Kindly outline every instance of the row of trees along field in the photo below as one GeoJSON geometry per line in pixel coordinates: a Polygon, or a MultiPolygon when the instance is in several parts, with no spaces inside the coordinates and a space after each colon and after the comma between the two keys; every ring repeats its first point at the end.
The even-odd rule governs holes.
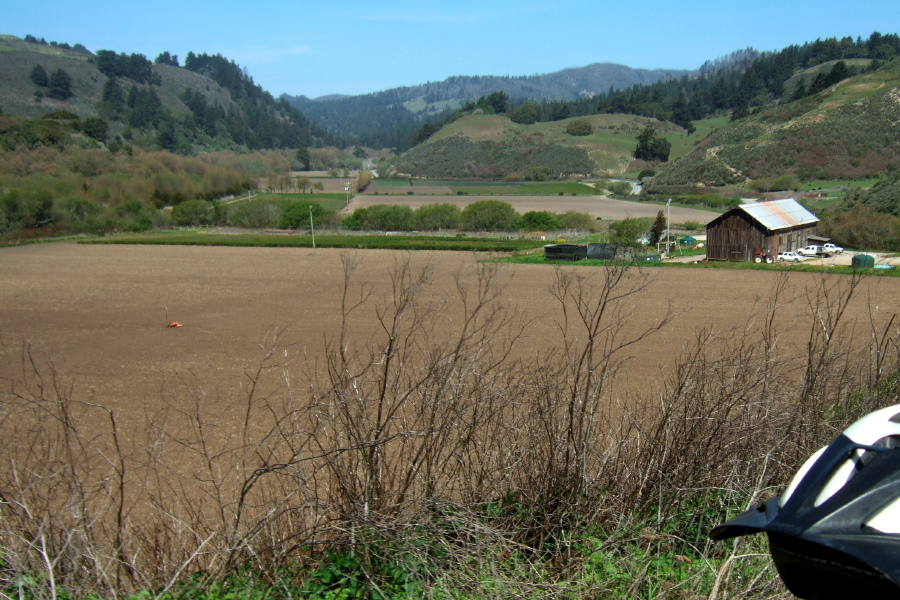
{"type": "MultiPolygon", "coordinates": [[[[571,230],[583,232],[592,232],[600,229],[596,220],[588,214],[572,211],[561,214],[544,211],[530,211],[520,215],[509,203],[496,200],[475,201],[463,208],[448,203],[436,203],[413,209],[407,206],[393,205],[376,205],[355,210],[351,215],[342,215],[328,204],[332,203],[315,199],[307,200],[295,194],[267,194],[255,199],[224,205],[220,203],[197,199],[176,204],[167,221],[172,224],[182,226],[223,225],[251,228],[274,228],[308,230],[311,218],[314,227],[335,230],[340,229],[362,231],[396,231],[401,232],[451,230],[460,230],[476,232],[548,231],[571,230]]],[[[645,231],[649,228],[650,220],[639,220],[645,231]]],[[[632,242],[640,235],[640,230],[632,242]]]]}

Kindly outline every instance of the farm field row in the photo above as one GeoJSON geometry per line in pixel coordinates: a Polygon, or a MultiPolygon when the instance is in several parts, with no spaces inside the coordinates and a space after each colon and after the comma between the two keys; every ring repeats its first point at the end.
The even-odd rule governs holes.
{"type": "MultiPolygon", "coordinates": [[[[81,245],[70,243],[50,243],[3,249],[0,264],[0,321],[3,325],[0,377],[15,379],[23,343],[50,360],[77,396],[122,412],[122,422],[140,427],[147,409],[161,405],[187,375],[198,380],[212,402],[226,402],[238,392],[245,372],[259,362],[263,340],[279,329],[297,368],[319,372],[328,344],[339,334],[343,257],[351,256],[361,264],[354,278],[373,300],[356,314],[354,340],[367,340],[377,331],[376,306],[382,305],[390,293],[390,274],[399,258],[408,257],[414,267],[430,270],[426,301],[443,302],[455,297],[456,279],[473,284],[479,258],[468,252],[399,252],[286,248],[251,248],[81,245]],[[164,326],[172,320],[185,325],[175,330],[164,326]]],[[[710,269],[633,269],[633,276],[646,278],[647,289],[632,297],[631,320],[623,325],[631,332],[670,310],[678,317],[660,333],[634,347],[632,361],[614,393],[623,394],[658,386],[700,329],[727,330],[744,325],[783,273],[710,269]]],[[[523,358],[536,358],[555,344],[558,314],[549,290],[558,267],[506,264],[496,266],[504,286],[503,304],[518,311],[530,322],[514,351],[523,358]]],[[[868,319],[866,299],[880,306],[900,306],[900,289],[892,278],[870,278],[852,311],[854,317],[868,319]]],[[[801,321],[806,305],[798,300],[779,309],[783,344],[802,343],[808,331],[789,326],[801,321]]],[[[790,273],[791,294],[799,298],[824,275],[814,273],[790,273]]],[[[596,276],[602,269],[578,269],[579,275],[596,276]]]]}

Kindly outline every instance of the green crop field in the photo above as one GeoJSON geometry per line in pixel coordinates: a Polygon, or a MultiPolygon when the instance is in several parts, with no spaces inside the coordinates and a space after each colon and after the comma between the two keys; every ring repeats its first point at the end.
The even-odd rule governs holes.
{"type": "MultiPolygon", "coordinates": [[[[491,252],[513,252],[540,247],[544,242],[531,240],[484,238],[413,236],[339,235],[315,235],[315,247],[328,248],[414,250],[437,250],[491,252]]],[[[221,234],[197,232],[178,232],[154,235],[114,236],[80,241],[81,243],[98,244],[177,245],[247,247],[313,247],[312,237],[307,235],[239,234],[221,234]]]]}
{"type": "Polygon", "coordinates": [[[527,183],[473,186],[467,183],[463,185],[456,184],[451,186],[452,191],[457,194],[468,195],[508,195],[519,196],[526,195],[545,196],[568,195],[597,195],[597,191],[594,187],[586,184],[573,182],[552,183],[527,183]]]}
{"type": "Polygon", "coordinates": [[[252,196],[252,201],[256,202],[267,201],[274,202],[279,205],[284,204],[290,204],[296,202],[313,202],[322,205],[322,207],[330,210],[339,211],[347,204],[347,195],[342,193],[264,193],[252,196]]]}

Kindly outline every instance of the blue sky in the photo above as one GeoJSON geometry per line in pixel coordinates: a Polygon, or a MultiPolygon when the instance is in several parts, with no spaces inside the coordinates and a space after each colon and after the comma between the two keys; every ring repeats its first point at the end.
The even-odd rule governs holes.
{"type": "Polygon", "coordinates": [[[284,93],[314,97],[333,93],[356,94],[444,79],[454,75],[529,75],[602,62],[614,62],[637,68],[695,69],[705,61],[748,47],[769,51],[821,38],[900,32],[900,13],[894,0],[823,0],[798,2],[786,0],[672,2],[652,0],[621,2],[578,0],[545,1],[457,0],[440,2],[295,0],[290,2],[268,0],[244,1],[223,0],[130,2],[126,0],[3,0],[0,32],[23,37],[28,33],[55,42],[81,43],[93,51],[101,49],[144,54],[152,61],[162,50],[177,54],[182,61],[188,51],[219,53],[245,67],[257,83],[276,96],[284,93]]]}

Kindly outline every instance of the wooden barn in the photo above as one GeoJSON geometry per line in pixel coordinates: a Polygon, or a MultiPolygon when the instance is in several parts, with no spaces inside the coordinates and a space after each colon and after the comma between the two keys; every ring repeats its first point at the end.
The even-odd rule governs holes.
{"type": "Polygon", "coordinates": [[[808,245],[810,238],[816,239],[816,229],[819,219],[793,199],[780,200],[743,204],[730,210],[707,224],[707,259],[712,260],[751,261],[759,251],[772,257],[780,252],[794,250],[808,245]]]}

